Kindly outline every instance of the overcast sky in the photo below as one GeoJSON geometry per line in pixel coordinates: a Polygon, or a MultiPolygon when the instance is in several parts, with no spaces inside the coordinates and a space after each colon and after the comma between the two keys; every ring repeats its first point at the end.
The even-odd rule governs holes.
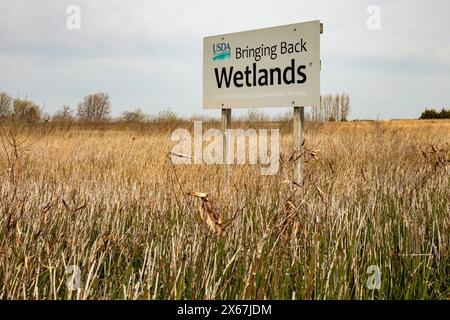
{"type": "MultiPolygon", "coordinates": [[[[351,99],[351,118],[389,119],[394,118],[417,118],[425,107],[450,107],[450,0],[413,1],[375,0],[336,1],[264,0],[239,1],[193,0],[135,0],[131,1],[45,0],[0,0],[0,89],[15,97],[27,97],[41,105],[45,104],[45,111],[52,113],[65,104],[75,107],[88,93],[105,92],[110,95],[114,115],[119,115],[122,111],[140,108],[150,115],[169,108],[181,115],[203,114],[218,115],[219,111],[203,111],[202,106],[202,38],[205,36],[320,19],[324,24],[324,33],[321,37],[321,53],[322,65],[321,80],[322,94],[348,92],[351,99]],[[81,30],[67,29],[67,7],[73,3],[81,8],[81,30]],[[380,29],[368,29],[367,24],[369,5],[378,5],[381,14],[380,29]]],[[[266,109],[270,113],[288,109],[266,109]]]]}

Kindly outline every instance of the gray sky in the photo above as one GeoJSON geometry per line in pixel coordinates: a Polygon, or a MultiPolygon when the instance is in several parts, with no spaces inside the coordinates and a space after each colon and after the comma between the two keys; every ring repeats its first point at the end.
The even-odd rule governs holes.
{"type": "MultiPolygon", "coordinates": [[[[114,115],[119,115],[122,111],[140,108],[150,115],[169,108],[181,115],[203,114],[218,115],[219,111],[206,111],[202,109],[202,38],[206,36],[319,19],[324,23],[324,33],[321,37],[321,53],[322,65],[321,80],[322,94],[348,92],[351,99],[351,118],[389,119],[394,118],[417,118],[425,107],[450,107],[450,2],[446,0],[415,1],[374,0],[334,1],[279,0],[275,1],[157,0],[110,1],[67,0],[2,0],[0,7],[0,89],[15,97],[26,97],[45,107],[45,111],[52,113],[65,104],[75,107],[87,93],[106,92],[110,95],[114,115]],[[71,3],[81,7],[81,30],[67,30],[67,8],[71,3]],[[380,30],[371,30],[366,25],[370,15],[366,11],[369,5],[378,5],[381,11],[380,30]]],[[[288,108],[264,110],[269,113],[288,111],[288,108]]]]}

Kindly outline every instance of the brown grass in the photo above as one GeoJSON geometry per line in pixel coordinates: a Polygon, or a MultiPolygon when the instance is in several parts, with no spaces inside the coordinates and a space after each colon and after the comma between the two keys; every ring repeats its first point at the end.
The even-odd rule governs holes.
{"type": "Polygon", "coordinates": [[[290,123],[252,124],[264,127],[281,127],[281,158],[283,165],[278,175],[265,177],[259,174],[259,166],[233,165],[229,193],[223,193],[222,167],[202,165],[172,165],[166,158],[174,144],[170,140],[170,132],[179,126],[192,129],[192,123],[150,124],[146,125],[54,126],[50,124],[25,129],[21,134],[34,142],[21,153],[13,175],[3,153],[0,162],[0,299],[41,299],[81,298],[90,299],[121,298],[131,299],[184,298],[198,299],[247,298],[317,299],[330,298],[366,299],[375,298],[422,298],[449,299],[449,185],[450,121],[430,121],[351,122],[307,125],[305,147],[315,152],[306,152],[305,186],[297,195],[289,182],[292,176],[290,123]],[[186,195],[190,191],[207,192],[221,221],[236,217],[221,235],[203,227],[197,207],[201,200],[186,195]],[[66,268],[72,264],[81,269],[82,289],[68,291],[66,268]],[[378,265],[382,272],[380,290],[371,290],[366,287],[368,265],[378,265]]]}

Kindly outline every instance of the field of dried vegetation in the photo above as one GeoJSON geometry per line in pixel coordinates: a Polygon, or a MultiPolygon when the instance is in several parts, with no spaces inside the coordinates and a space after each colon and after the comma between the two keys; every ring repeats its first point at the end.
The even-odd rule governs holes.
{"type": "MultiPolygon", "coordinates": [[[[178,127],[192,128],[192,122],[179,122],[142,124],[68,125],[48,123],[14,129],[3,123],[0,163],[0,299],[450,299],[450,121],[426,121],[353,122],[317,124],[306,123],[305,180],[302,190],[291,184],[293,165],[290,160],[292,144],[290,123],[255,123],[246,125],[281,128],[280,172],[276,176],[260,176],[260,166],[233,165],[229,192],[223,192],[222,167],[217,165],[173,165],[166,156],[175,143],[170,140],[171,131],[178,127]],[[228,223],[220,235],[206,224],[199,210],[202,199],[189,195],[190,191],[208,193],[215,214],[228,223]],[[379,289],[373,289],[373,267],[381,271],[379,289]],[[78,289],[72,290],[66,285],[79,269],[78,289]]],[[[218,128],[220,123],[209,123],[218,128]]]]}

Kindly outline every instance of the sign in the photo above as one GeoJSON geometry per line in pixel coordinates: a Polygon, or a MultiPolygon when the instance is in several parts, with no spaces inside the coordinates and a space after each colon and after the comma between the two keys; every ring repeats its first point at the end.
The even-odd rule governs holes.
{"type": "Polygon", "coordinates": [[[320,20],[308,22],[228,34],[206,37],[203,41],[203,103],[205,109],[220,109],[266,107],[311,106],[320,106],[320,37],[321,29],[320,20]]]}

